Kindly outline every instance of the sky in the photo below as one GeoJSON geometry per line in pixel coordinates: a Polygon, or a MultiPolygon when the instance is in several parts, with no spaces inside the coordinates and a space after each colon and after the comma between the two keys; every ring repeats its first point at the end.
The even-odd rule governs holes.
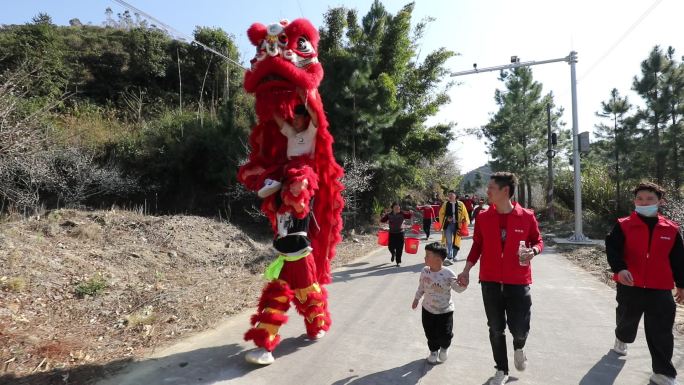
{"type": "MultiPolygon", "coordinates": [[[[601,102],[609,99],[611,89],[616,88],[634,104],[639,105],[641,100],[631,89],[633,78],[640,74],[640,65],[655,45],[675,47],[677,57],[684,55],[684,36],[681,19],[684,14],[684,0],[415,0],[413,23],[429,16],[433,18],[420,44],[421,58],[442,46],[459,54],[446,63],[453,72],[471,70],[474,62],[480,68],[509,64],[511,55],[517,55],[521,61],[538,61],[565,57],[573,50],[578,52],[577,74],[579,132],[592,131],[600,120],[595,114],[601,107],[601,102]]],[[[308,18],[318,27],[322,26],[324,13],[330,8],[341,6],[357,9],[360,16],[366,15],[373,0],[324,1],[314,0],[243,1],[207,0],[126,0],[131,4],[189,36],[196,26],[220,27],[235,37],[245,64],[255,52],[244,33],[253,22],[270,23],[283,19],[308,18]]],[[[488,160],[486,143],[472,136],[464,136],[464,129],[485,125],[497,108],[494,102],[495,89],[503,89],[503,83],[497,80],[498,71],[447,79],[459,82],[449,92],[451,99],[429,123],[455,122],[454,135],[458,138],[448,147],[457,157],[462,171],[469,171],[485,164],[488,160]]],[[[98,26],[105,20],[104,10],[110,6],[116,15],[125,9],[113,0],[32,0],[12,1],[5,0],[0,24],[19,24],[27,22],[39,12],[48,13],[56,24],[65,25],[73,18],[98,26]]],[[[570,65],[562,62],[532,67],[535,79],[543,84],[544,93],[553,92],[557,105],[566,108],[562,120],[571,128],[570,65]]],[[[384,0],[383,4],[392,15],[402,8],[408,1],[384,0]]]]}

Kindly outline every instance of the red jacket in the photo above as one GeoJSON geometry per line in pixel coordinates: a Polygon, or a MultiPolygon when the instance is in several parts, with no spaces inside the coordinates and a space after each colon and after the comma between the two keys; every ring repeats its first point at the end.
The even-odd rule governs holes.
{"type": "Polygon", "coordinates": [[[474,264],[481,258],[480,273],[479,277],[480,281],[497,282],[507,284],[527,285],[532,283],[531,264],[527,266],[520,266],[518,252],[519,243],[522,239],[527,243],[527,247],[536,247],[540,253],[543,248],[543,242],[533,210],[523,208],[516,202],[510,215],[506,229],[506,239],[502,251],[501,233],[499,225],[499,217],[494,205],[480,212],[476,221],[473,238],[473,244],[467,260],[474,264]]]}
{"type": "MultiPolygon", "coordinates": [[[[648,225],[639,218],[634,211],[630,216],[622,218],[618,220],[625,239],[624,250],[624,258],[628,271],[632,274],[635,287],[670,290],[674,288],[674,282],[670,259],[670,252],[674,244],[679,228],[677,224],[659,215],[657,223],[650,238],[648,225]]],[[[614,280],[617,280],[617,274],[614,274],[614,280]]]]}
{"type": "Polygon", "coordinates": [[[421,211],[424,219],[431,219],[435,218],[435,212],[432,206],[430,205],[427,205],[423,206],[418,206],[421,211]]]}

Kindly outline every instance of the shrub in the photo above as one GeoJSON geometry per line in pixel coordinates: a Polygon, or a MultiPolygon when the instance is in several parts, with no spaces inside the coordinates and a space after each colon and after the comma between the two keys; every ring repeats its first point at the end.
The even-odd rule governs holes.
{"type": "Polygon", "coordinates": [[[76,285],[75,290],[76,295],[81,298],[85,297],[86,295],[93,296],[103,291],[107,286],[107,282],[101,274],[96,275],[87,280],[81,282],[76,285]]]}

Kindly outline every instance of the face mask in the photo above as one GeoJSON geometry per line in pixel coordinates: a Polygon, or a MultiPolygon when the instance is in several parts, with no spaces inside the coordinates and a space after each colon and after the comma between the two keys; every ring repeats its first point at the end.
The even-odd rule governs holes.
{"type": "Polygon", "coordinates": [[[658,204],[654,204],[656,205],[639,206],[635,206],[635,211],[639,214],[648,217],[653,217],[657,215],[658,211],[658,204]]]}

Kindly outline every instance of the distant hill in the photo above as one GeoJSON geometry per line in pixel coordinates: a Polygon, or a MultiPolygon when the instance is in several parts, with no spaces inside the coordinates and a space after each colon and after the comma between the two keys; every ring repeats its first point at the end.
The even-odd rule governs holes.
{"type": "Polygon", "coordinates": [[[483,165],[469,172],[464,175],[459,186],[459,193],[466,193],[471,194],[484,195],[488,179],[492,172],[491,168],[487,165],[483,165]]]}

